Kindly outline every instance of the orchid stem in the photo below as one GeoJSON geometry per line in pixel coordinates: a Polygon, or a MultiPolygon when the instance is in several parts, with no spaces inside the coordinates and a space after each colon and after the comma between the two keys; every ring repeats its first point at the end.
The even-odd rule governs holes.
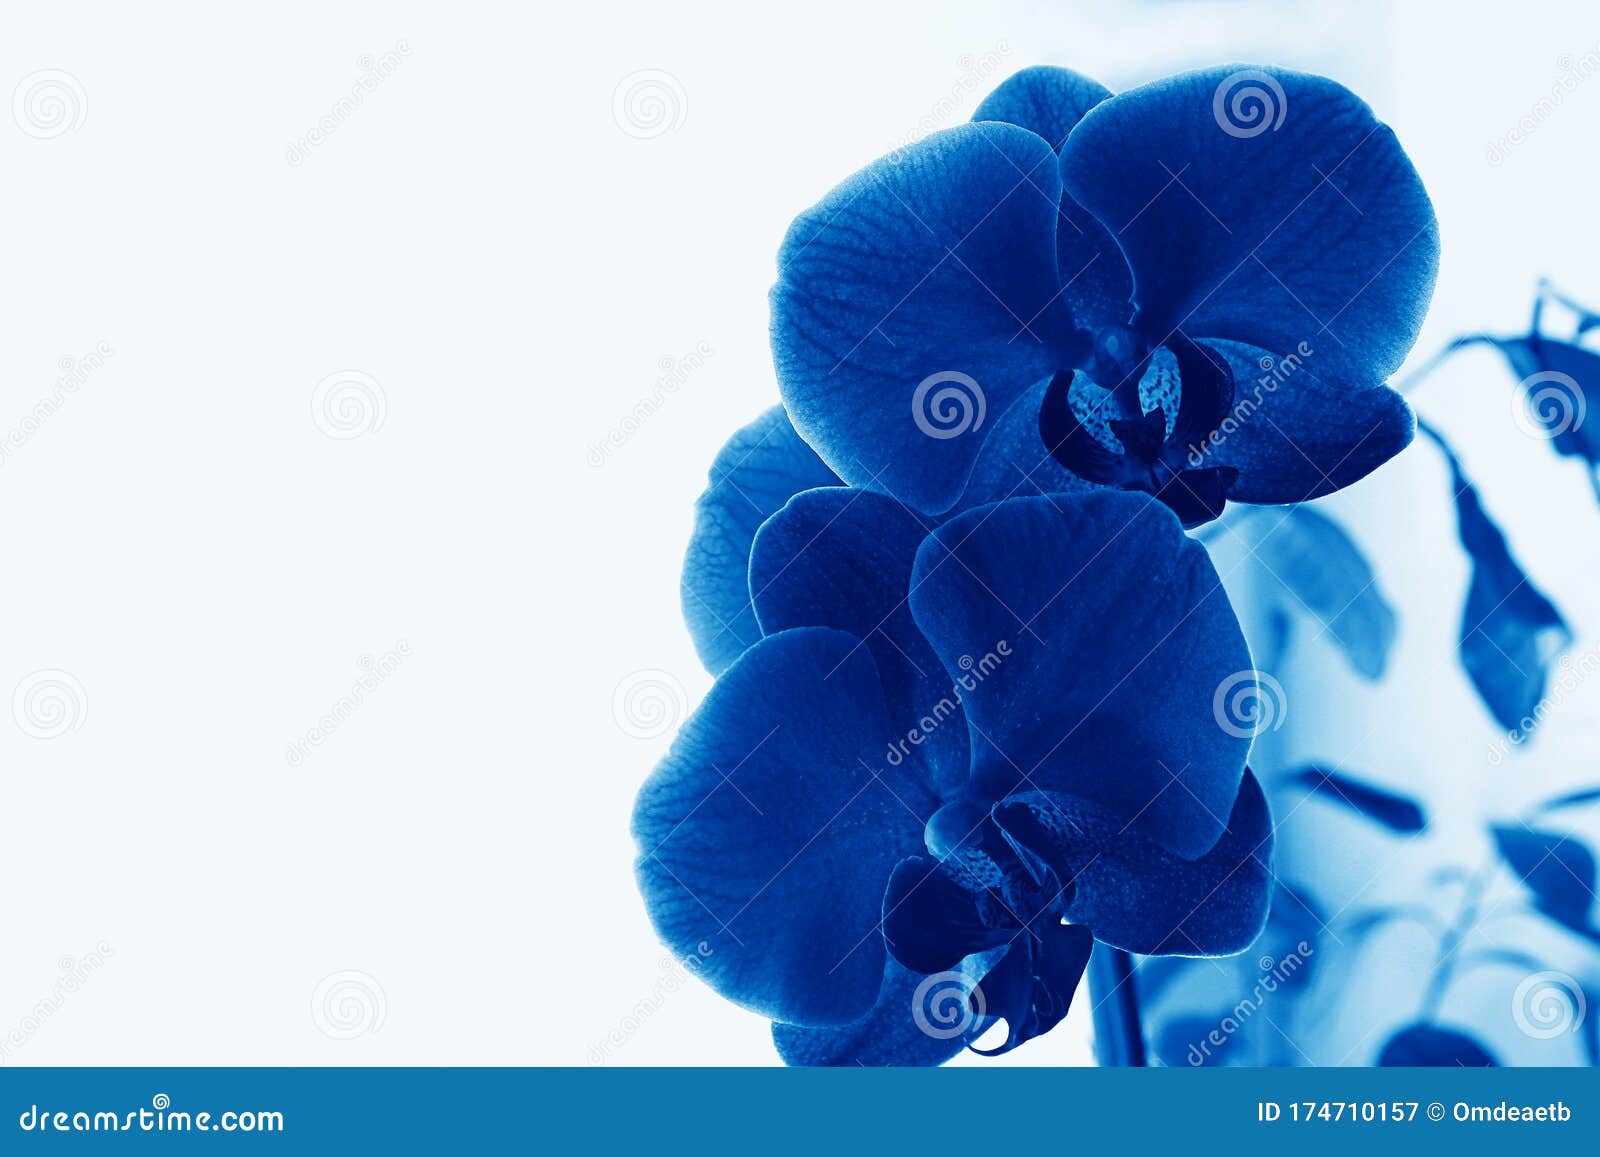
{"type": "Polygon", "coordinates": [[[1096,942],[1089,965],[1089,985],[1092,1004],[1097,1059],[1103,1067],[1143,1067],[1147,1065],[1133,964],[1128,952],[1096,942]]]}
{"type": "Polygon", "coordinates": [[[1417,418],[1417,428],[1426,438],[1433,442],[1444,458],[1452,474],[1452,481],[1457,498],[1470,485],[1458,457],[1453,448],[1440,431],[1419,414],[1417,418]]]}
{"type": "Polygon", "coordinates": [[[1419,1020],[1431,1020],[1436,1016],[1446,990],[1455,972],[1459,950],[1467,935],[1474,929],[1483,898],[1498,866],[1497,858],[1491,853],[1486,861],[1468,881],[1456,918],[1440,942],[1435,966],[1423,998],[1419,1016],[1419,1020]]]}

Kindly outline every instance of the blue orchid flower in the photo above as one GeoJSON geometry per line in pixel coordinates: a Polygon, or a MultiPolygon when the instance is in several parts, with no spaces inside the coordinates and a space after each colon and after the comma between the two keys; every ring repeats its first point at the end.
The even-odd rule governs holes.
{"type": "Polygon", "coordinates": [[[1408,404],[1384,383],[1413,345],[1435,282],[1438,225],[1420,179],[1390,130],[1351,92],[1327,79],[1279,69],[1215,69],[1176,76],[1117,95],[1077,73],[1046,66],[1016,73],[981,104],[972,123],[938,133],[855,174],[792,224],[772,294],[772,342],[783,397],[798,432],[846,484],[884,491],[926,514],[943,514],[1006,497],[1104,486],[1152,493],[1192,526],[1218,515],[1226,500],[1273,504],[1310,500],[1356,482],[1409,444],[1415,430],[1408,404]]]}
{"type": "MultiPolygon", "coordinates": [[[[731,599],[704,551],[693,587],[713,618],[730,625],[747,609],[760,637],[732,660],[640,792],[633,819],[639,885],[658,935],[722,995],[773,1020],[776,1048],[790,1064],[940,1064],[1004,1019],[1003,1052],[1047,1031],[1064,1016],[1096,941],[1138,953],[1225,954],[1243,950],[1261,930],[1268,906],[1272,825],[1260,787],[1245,765],[1250,735],[1217,714],[1217,689],[1251,667],[1242,634],[1208,557],[1167,508],[1148,496],[1102,490],[983,504],[940,523],[884,493],[827,485],[798,491],[761,523],[749,546],[746,593],[731,599]]],[[[730,492],[759,510],[813,469],[774,411],[745,432],[742,455],[722,461],[701,510],[700,531],[726,546],[742,541],[723,508],[730,492]]]]}

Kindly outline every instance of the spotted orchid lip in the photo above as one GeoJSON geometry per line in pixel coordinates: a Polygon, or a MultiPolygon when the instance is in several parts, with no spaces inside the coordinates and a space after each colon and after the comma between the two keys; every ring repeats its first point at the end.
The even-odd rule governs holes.
{"type": "MultiPolygon", "coordinates": [[[[1194,464],[1191,446],[1211,440],[1235,399],[1234,377],[1224,357],[1201,344],[1180,338],[1157,347],[1129,368],[1112,367],[1109,373],[1118,376],[1118,386],[1107,390],[1081,369],[1055,375],[1040,411],[1040,435],[1054,460],[1073,474],[1093,483],[1149,493],[1170,507],[1189,528],[1218,517],[1240,472],[1232,465],[1194,464]]],[[[1100,351],[1130,348],[1124,331],[1116,331],[1113,341],[1096,341],[1100,351]]]]}

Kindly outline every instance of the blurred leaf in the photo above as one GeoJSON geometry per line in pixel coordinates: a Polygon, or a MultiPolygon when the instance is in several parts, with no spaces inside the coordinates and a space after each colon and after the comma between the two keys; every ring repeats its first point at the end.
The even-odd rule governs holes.
{"type": "Polygon", "coordinates": [[[1537,910],[1569,931],[1600,946],[1600,929],[1588,919],[1586,914],[1559,907],[1554,907],[1540,898],[1534,905],[1537,910]]]}
{"type": "Polygon", "coordinates": [[[1304,987],[1315,966],[1318,941],[1327,928],[1323,915],[1304,887],[1280,880],[1275,885],[1266,926],[1250,952],[1223,959],[1199,959],[1177,956],[1140,957],[1136,975],[1141,1006],[1154,1007],[1184,976],[1200,976],[1209,982],[1214,978],[1221,983],[1208,985],[1217,995],[1226,995],[1234,989],[1247,990],[1259,979],[1264,961],[1269,961],[1280,991],[1304,987]],[[1293,954],[1299,962],[1287,970],[1276,968],[1293,954]]]}
{"type": "Polygon", "coordinates": [[[1292,594],[1294,604],[1320,622],[1357,673],[1371,682],[1382,677],[1396,633],[1396,614],[1377,586],[1373,568],[1346,532],[1334,520],[1302,504],[1255,518],[1257,527],[1269,516],[1277,521],[1256,536],[1255,553],[1268,571],[1292,594]]]}
{"type": "Polygon", "coordinates": [[[1213,1044],[1209,1037],[1212,1032],[1219,1032],[1222,1019],[1230,1014],[1227,1009],[1215,1015],[1189,1015],[1167,1019],[1155,1033],[1154,1052],[1163,1064],[1169,1067],[1203,1067],[1223,1064],[1219,1056],[1232,1042],[1231,1035],[1224,1035],[1224,1043],[1220,1046],[1213,1044]]]}
{"type": "Polygon", "coordinates": [[[1410,798],[1365,784],[1351,778],[1314,767],[1308,767],[1290,775],[1290,782],[1301,784],[1326,801],[1339,804],[1396,833],[1417,833],[1425,830],[1427,823],[1422,807],[1410,798]]]}
{"type": "Polygon", "coordinates": [[[1600,402],[1600,355],[1582,347],[1535,334],[1520,338],[1492,340],[1520,379],[1532,421],[1549,436],[1554,450],[1562,456],[1581,458],[1592,465],[1600,461],[1600,413],[1593,422],[1586,420],[1590,401],[1600,402]]]}
{"type": "Polygon", "coordinates": [[[1271,672],[1280,669],[1286,656],[1293,637],[1294,620],[1282,606],[1274,605],[1269,610],[1264,634],[1266,640],[1262,650],[1263,659],[1259,665],[1260,669],[1271,672]]]}
{"type": "Polygon", "coordinates": [[[1472,562],[1472,576],[1464,608],[1460,637],[1460,657],[1474,686],[1495,720],[1508,731],[1530,730],[1547,683],[1549,666],[1571,642],[1573,635],[1559,612],[1532,583],[1511,555],[1505,537],[1484,511],[1476,490],[1464,476],[1454,455],[1430,428],[1449,459],[1457,509],[1460,538],[1472,562]]]}
{"type": "Polygon", "coordinates": [[[1498,1067],[1495,1058],[1473,1039],[1461,1033],[1430,1024],[1418,1022],[1401,1030],[1386,1044],[1377,1061],[1378,1067],[1438,1067],[1453,1066],[1476,1067],[1498,1067]]]}
{"type": "Polygon", "coordinates": [[[1600,786],[1571,791],[1544,801],[1536,806],[1535,812],[1548,812],[1568,807],[1577,806],[1600,801],[1600,786]]]}
{"type": "Polygon", "coordinates": [[[1176,956],[1151,956],[1140,957],[1135,976],[1140,1008],[1155,1007],[1177,979],[1185,975],[1194,962],[1191,958],[1176,956]]]}
{"type": "Polygon", "coordinates": [[[1272,972],[1279,992],[1290,993],[1306,986],[1315,969],[1318,954],[1327,925],[1320,909],[1303,886],[1279,880],[1275,887],[1266,927],[1251,952],[1238,958],[1242,963],[1241,974],[1247,974],[1252,986],[1262,972],[1272,972]],[[1292,956],[1295,962],[1292,968],[1285,966],[1292,956]]]}
{"type": "Polygon", "coordinates": [[[1596,860],[1583,842],[1572,836],[1532,829],[1520,824],[1496,824],[1491,827],[1496,846],[1503,858],[1536,896],[1540,910],[1570,927],[1584,928],[1596,884],[1596,860]]]}

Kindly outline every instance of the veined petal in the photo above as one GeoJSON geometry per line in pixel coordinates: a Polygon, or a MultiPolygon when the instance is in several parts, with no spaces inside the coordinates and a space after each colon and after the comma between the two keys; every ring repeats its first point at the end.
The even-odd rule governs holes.
{"type": "Polygon", "coordinates": [[[1001,121],[1022,127],[1044,138],[1059,154],[1073,128],[1088,111],[1113,95],[1108,88],[1089,78],[1066,68],[1054,66],[1034,66],[1017,71],[994,89],[981,103],[973,115],[973,121],[1001,121]]]}
{"type": "Polygon", "coordinates": [[[865,641],[877,665],[892,719],[897,725],[896,744],[875,754],[872,765],[917,766],[940,794],[951,794],[965,785],[970,761],[967,731],[958,693],[912,618],[908,598],[916,551],[930,528],[924,516],[881,494],[836,486],[798,494],[759,529],[751,554],[750,583],[760,627],[769,634],[798,627],[823,626],[846,631],[865,641]]]}
{"type": "Polygon", "coordinates": [[[972,734],[974,791],[993,801],[1024,790],[1062,791],[1101,805],[1134,830],[1184,858],[1199,858],[1221,838],[1243,774],[1250,735],[1214,707],[1223,683],[1250,678],[1251,662],[1242,633],[1204,548],[1186,538],[1176,518],[1156,500],[1142,494],[1096,491],[1085,494],[1016,499],[962,513],[930,536],[918,553],[910,603],[917,622],[952,674],[963,670],[959,657],[994,652],[1004,657],[963,695],[972,734]]]}
{"type": "Polygon", "coordinates": [[[944,511],[958,498],[986,430],[985,418],[1001,412],[1032,384],[1069,360],[1080,340],[1061,301],[1054,253],[1060,186],[1054,154],[1042,138],[1012,125],[984,121],[939,132],[857,174],[796,220],[779,255],[780,273],[771,297],[773,349],[783,396],[796,427],[839,475],[853,485],[881,489],[926,512],[944,511]]]}
{"type": "Polygon", "coordinates": [[[840,632],[810,628],[776,634],[756,644],[718,681],[640,792],[633,818],[639,884],[656,931],[674,953],[699,957],[698,974],[730,1000],[775,1019],[809,1025],[846,1025],[866,1012],[876,999],[884,967],[880,901],[895,863],[920,849],[923,823],[935,804],[914,779],[876,773],[865,761],[877,758],[892,731],[873,659],[858,639],[840,632]]]}
{"type": "MultiPolygon", "coordinates": [[[[1063,299],[1080,325],[1092,329],[1126,323],[1131,312],[1131,275],[1115,241],[1099,222],[1066,194],[1062,194],[1057,235],[1057,256],[1063,299]]],[[[1070,133],[1086,112],[1113,94],[1101,84],[1067,69],[1051,66],[1038,66],[1020,70],[995,89],[974,112],[973,121],[1003,121],[1025,128],[1047,140],[1058,154],[1064,149],[1070,133]]]]}
{"type": "Polygon", "coordinates": [[[1331,80],[1286,70],[1232,67],[1181,74],[1116,95],[1093,108],[1070,134],[1061,158],[1066,191],[1111,230],[1134,272],[1135,322],[1157,343],[1178,329],[1197,337],[1221,337],[1276,350],[1294,349],[1304,339],[1316,347],[1323,380],[1357,388],[1381,382],[1398,367],[1415,340],[1434,286],[1439,248],[1437,223],[1422,182],[1391,131],[1352,93],[1331,80]]]}
{"type": "Polygon", "coordinates": [[[1219,340],[1203,343],[1224,356],[1235,376],[1234,406],[1209,435],[1185,444],[1192,464],[1234,467],[1239,473],[1227,497],[1249,503],[1285,504],[1318,498],[1359,481],[1409,445],[1415,434],[1415,417],[1403,397],[1384,384],[1348,389],[1328,384],[1307,363],[1314,363],[1318,372],[1326,368],[1319,352],[1302,359],[1298,353],[1279,357],[1259,347],[1219,340]]]}
{"type": "Polygon", "coordinates": [[[747,576],[751,544],[760,525],[799,491],[841,483],[793,429],[781,404],[772,408],[735,433],[716,458],[710,472],[708,486],[697,501],[694,528],[685,559],[680,588],[685,618],[701,661],[714,676],[720,674],[762,635],[751,602],[747,576]]]}

